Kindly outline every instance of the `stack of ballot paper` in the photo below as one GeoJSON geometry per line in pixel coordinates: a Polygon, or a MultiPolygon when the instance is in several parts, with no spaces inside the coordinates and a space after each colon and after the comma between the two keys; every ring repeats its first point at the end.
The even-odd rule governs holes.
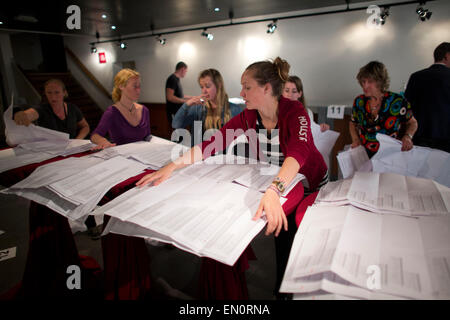
{"type": "Polygon", "coordinates": [[[377,134],[377,139],[380,143],[380,147],[376,154],[371,159],[373,170],[375,172],[391,172],[409,176],[413,176],[431,179],[450,188],[450,154],[441,150],[418,146],[414,146],[410,151],[401,151],[401,141],[383,134],[377,134]]]}
{"type": "Polygon", "coordinates": [[[71,154],[83,152],[91,149],[94,145],[87,140],[75,139],[69,139],[69,134],[37,126],[30,124],[29,126],[17,125],[13,120],[12,114],[13,109],[12,105],[4,112],[5,133],[8,144],[16,147],[0,151],[0,172],[2,172],[30,164],[41,162],[59,156],[66,156],[71,154]]]}
{"type": "Polygon", "coordinates": [[[122,181],[143,171],[147,166],[138,162],[119,156],[106,160],[92,157],[70,158],[48,164],[37,168],[30,176],[7,189],[2,190],[2,193],[15,194],[44,205],[72,220],[85,220],[89,214],[96,206],[101,199],[111,187],[122,181]]]}
{"type": "MultiPolygon", "coordinates": [[[[253,165],[208,164],[203,162],[185,168],[157,186],[148,186],[132,189],[94,211],[93,215],[106,214],[112,217],[105,230],[104,234],[110,232],[147,238],[173,244],[179,248],[197,255],[211,258],[229,265],[233,265],[251,241],[262,229],[266,223],[265,219],[251,220],[258,208],[259,203],[263,195],[260,191],[262,183],[255,183],[251,181],[260,181],[260,177],[256,177],[262,164],[258,164],[252,169],[253,177],[247,180],[248,187],[233,182],[253,165]]],[[[281,196],[280,203],[284,203],[287,199],[281,196]]],[[[275,176],[269,176],[267,181],[272,181],[275,176]]]]}
{"type": "Polygon", "coordinates": [[[371,299],[450,299],[450,273],[448,267],[450,260],[450,216],[425,217],[413,218],[396,215],[376,214],[358,209],[352,206],[331,207],[323,206],[311,206],[306,212],[295,238],[280,291],[295,293],[295,298],[304,299],[313,296],[326,298],[329,294],[352,298],[371,299]]]}
{"type": "Polygon", "coordinates": [[[391,173],[395,173],[403,175],[431,179],[450,188],[450,166],[448,165],[450,160],[450,154],[441,150],[418,146],[414,146],[410,151],[401,151],[402,145],[402,141],[383,134],[377,134],[376,138],[380,144],[379,149],[370,160],[363,146],[359,146],[339,153],[337,157],[340,171],[344,179],[351,178],[357,171],[366,172],[391,173]]]}
{"type": "Polygon", "coordinates": [[[450,211],[450,188],[449,188],[429,179],[405,176],[392,173],[356,172],[352,179],[339,180],[334,182],[329,183],[321,189],[316,199],[316,205],[340,205],[349,204],[370,211],[379,213],[396,214],[409,216],[438,215],[448,214],[450,211]]]}
{"type": "Polygon", "coordinates": [[[359,147],[351,148],[345,151],[338,153],[337,157],[338,165],[339,163],[339,168],[343,178],[346,179],[352,177],[357,171],[361,171],[366,172],[372,171],[371,163],[368,156],[364,146],[360,145],[359,147]]]}
{"type": "Polygon", "coordinates": [[[311,130],[315,146],[322,155],[328,167],[330,167],[330,153],[334,146],[340,134],[341,133],[331,130],[327,130],[322,132],[320,129],[320,125],[311,120],[310,125],[311,123],[311,130]]]}
{"type": "Polygon", "coordinates": [[[450,299],[450,272],[448,266],[450,262],[450,188],[429,179],[410,177],[389,173],[372,173],[356,172],[353,178],[329,183],[321,189],[313,206],[308,208],[298,229],[292,248],[280,291],[294,293],[295,299],[330,299],[351,298],[374,299],[450,299]]]}
{"type": "Polygon", "coordinates": [[[152,136],[150,141],[141,141],[108,148],[94,154],[93,156],[105,159],[110,159],[118,155],[133,159],[147,165],[152,169],[156,170],[164,166],[177,158],[190,149],[186,147],[168,140],[163,139],[155,136],[152,136]]]}

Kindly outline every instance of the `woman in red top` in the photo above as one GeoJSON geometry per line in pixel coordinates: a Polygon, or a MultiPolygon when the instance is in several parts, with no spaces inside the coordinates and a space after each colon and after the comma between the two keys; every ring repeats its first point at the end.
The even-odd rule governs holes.
{"type": "Polygon", "coordinates": [[[195,146],[179,158],[157,171],[142,178],[136,185],[143,186],[152,182],[157,185],[169,178],[174,170],[179,169],[213,155],[217,151],[223,150],[239,135],[234,136],[237,130],[244,131],[249,141],[249,150],[255,152],[259,159],[276,155],[277,163],[281,167],[271,186],[267,190],[262,198],[258,209],[253,219],[258,220],[264,211],[266,215],[268,224],[266,230],[266,235],[274,233],[275,241],[277,268],[277,280],[275,291],[277,298],[286,298],[278,292],[296,231],[295,214],[291,214],[288,219],[281,206],[279,197],[283,187],[288,185],[297,173],[301,173],[307,177],[307,185],[305,189],[305,195],[315,191],[328,181],[328,170],[323,158],[315,146],[310,127],[310,120],[306,110],[300,101],[292,101],[281,96],[284,84],[288,80],[289,64],[278,57],[273,62],[267,61],[256,62],[247,67],[241,78],[242,89],[241,94],[246,104],[246,109],[228,122],[214,135],[207,141],[195,146]],[[234,138],[226,139],[230,131],[234,138]],[[271,152],[266,151],[269,144],[271,152]],[[272,152],[275,149],[282,152],[272,152]],[[262,140],[260,135],[265,135],[262,140]]]}
{"type": "MultiPolygon", "coordinates": [[[[281,96],[284,83],[288,78],[289,64],[284,60],[278,57],[273,62],[267,61],[256,62],[247,67],[241,78],[242,89],[241,94],[247,106],[243,112],[233,118],[218,132],[207,141],[195,146],[178,159],[170,163],[158,171],[145,176],[136,184],[141,187],[152,182],[155,186],[170,177],[173,171],[202,160],[225,148],[232,141],[226,141],[226,129],[242,129],[246,131],[257,128],[258,124],[263,126],[269,133],[275,129],[279,128],[279,143],[284,159],[281,167],[273,183],[265,192],[253,220],[259,219],[264,211],[267,217],[268,225],[266,231],[266,235],[273,233],[278,236],[282,228],[288,229],[287,219],[280,204],[278,191],[289,184],[298,172],[306,176],[310,191],[314,191],[323,184],[323,178],[327,176],[327,167],[321,155],[314,144],[310,128],[310,121],[307,113],[300,101],[292,101],[281,96]]],[[[250,148],[259,148],[251,145],[250,148]]]]}

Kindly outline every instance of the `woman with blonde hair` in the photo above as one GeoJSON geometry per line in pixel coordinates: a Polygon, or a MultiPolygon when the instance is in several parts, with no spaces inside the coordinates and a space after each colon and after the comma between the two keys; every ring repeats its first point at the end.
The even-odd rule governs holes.
{"type": "Polygon", "coordinates": [[[136,71],[127,68],[119,71],[114,78],[114,87],[112,93],[113,105],[109,106],[103,114],[101,119],[97,127],[93,132],[91,136],[91,141],[97,145],[97,148],[104,148],[144,140],[149,140],[150,136],[150,125],[149,110],[145,107],[137,103],[140,93],[140,74],[136,71]],[[105,137],[109,135],[109,140],[105,137]]]}
{"type": "Polygon", "coordinates": [[[228,96],[225,90],[223,78],[218,70],[214,69],[206,69],[199,74],[198,80],[201,90],[201,95],[192,97],[182,105],[175,115],[172,121],[172,127],[175,129],[191,126],[192,139],[194,135],[194,121],[201,121],[202,125],[202,134],[206,131],[212,129],[219,129],[233,117],[243,111],[239,106],[228,101],[228,96]]]}
{"type": "Polygon", "coordinates": [[[46,128],[62,132],[68,133],[71,139],[83,139],[89,134],[90,128],[81,111],[76,105],[64,101],[68,96],[65,85],[60,79],[49,79],[44,85],[44,91],[47,102],[37,106],[30,107],[23,111],[14,112],[14,121],[19,125],[23,125],[27,126],[37,119],[37,125],[46,128]]]}

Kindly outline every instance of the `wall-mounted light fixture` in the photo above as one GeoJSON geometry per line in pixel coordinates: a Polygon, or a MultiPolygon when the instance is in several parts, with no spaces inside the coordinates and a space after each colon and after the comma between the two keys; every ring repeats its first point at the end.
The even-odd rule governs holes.
{"type": "Polygon", "coordinates": [[[424,8],[425,2],[422,3],[421,2],[417,8],[416,7],[416,12],[418,15],[420,20],[423,21],[429,20],[431,18],[432,12],[427,9],[424,8]]]}
{"type": "Polygon", "coordinates": [[[166,44],[166,40],[165,38],[161,38],[161,35],[158,35],[156,39],[161,45],[165,45],[166,44]]]}
{"type": "Polygon", "coordinates": [[[206,27],[201,34],[201,35],[205,37],[209,40],[210,40],[210,41],[214,39],[214,37],[212,33],[205,32],[207,31],[206,27]]]}
{"type": "Polygon", "coordinates": [[[277,20],[273,20],[273,22],[267,25],[267,33],[272,34],[274,33],[277,27],[277,20]]]}

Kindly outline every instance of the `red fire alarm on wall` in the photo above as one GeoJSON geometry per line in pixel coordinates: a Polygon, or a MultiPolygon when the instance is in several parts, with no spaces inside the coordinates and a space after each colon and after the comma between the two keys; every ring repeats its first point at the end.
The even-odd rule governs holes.
{"type": "Polygon", "coordinates": [[[99,63],[106,63],[106,56],[105,52],[100,52],[98,53],[99,59],[99,63]]]}

